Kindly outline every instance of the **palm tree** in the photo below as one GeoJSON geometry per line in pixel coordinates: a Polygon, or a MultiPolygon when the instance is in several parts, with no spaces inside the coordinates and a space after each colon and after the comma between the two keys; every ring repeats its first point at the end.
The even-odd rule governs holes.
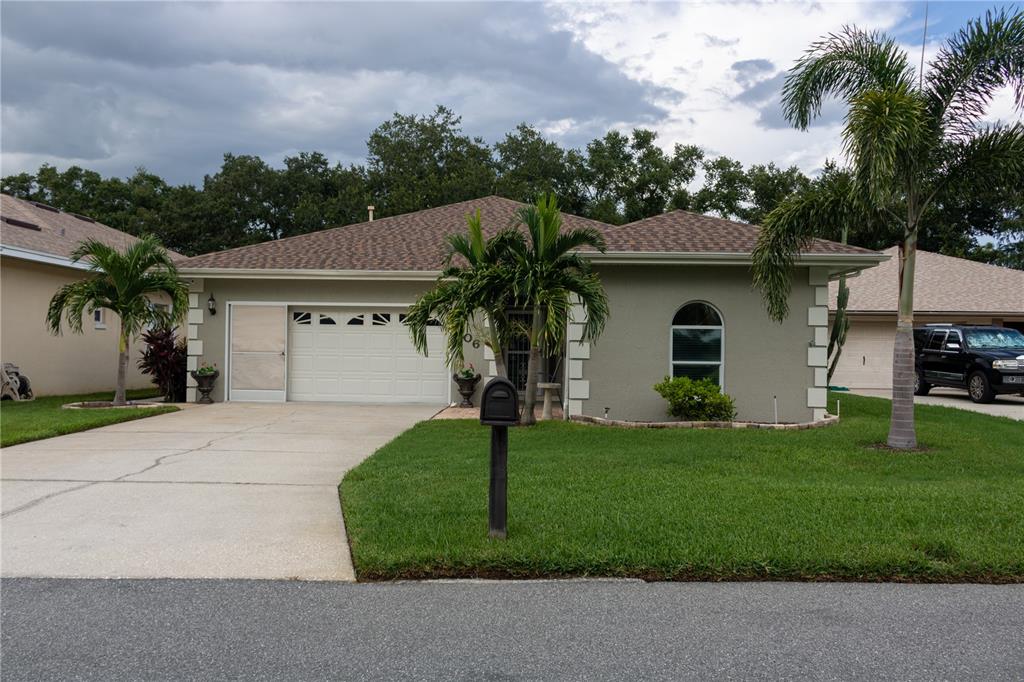
{"type": "MultiPolygon", "coordinates": [[[[917,238],[946,196],[984,186],[1011,186],[1024,180],[1024,124],[985,124],[985,109],[997,91],[1008,86],[1013,92],[1018,110],[1024,106],[1024,14],[999,11],[973,21],[947,40],[925,72],[916,73],[894,39],[848,27],[812,45],[791,70],[782,89],[784,115],[797,129],[805,129],[820,112],[825,97],[840,97],[848,107],[842,138],[854,177],[854,193],[868,205],[885,214],[889,224],[900,230],[897,328],[894,345],[892,414],[887,445],[900,449],[916,448],[913,407],[914,367],[913,318],[913,288],[917,238]]],[[[780,207],[766,220],[754,256],[754,275],[770,315],[780,322],[788,313],[789,278],[797,253],[815,233],[814,211],[807,207],[802,217],[792,204],[780,207]]]]}
{"type": "Polygon", "coordinates": [[[78,245],[71,255],[72,262],[87,260],[90,276],[85,279],[63,285],[54,295],[49,303],[46,324],[52,334],[62,334],[62,317],[74,333],[83,333],[83,314],[104,308],[118,316],[120,323],[118,342],[119,355],[114,405],[126,405],[126,381],[130,341],[148,326],[168,326],[182,321],[188,308],[188,287],[178,276],[176,268],[168,253],[155,237],[148,236],[140,239],[122,251],[97,240],[85,240],[78,245]],[[151,296],[163,294],[171,300],[169,309],[152,305],[151,296]]]}
{"type": "Polygon", "coordinates": [[[602,332],[609,313],[606,295],[598,277],[591,269],[589,261],[576,250],[589,245],[603,252],[606,246],[602,234],[594,228],[576,228],[563,232],[561,215],[554,195],[548,195],[538,200],[536,204],[519,210],[519,218],[526,231],[526,235],[516,231],[517,238],[509,243],[514,270],[513,283],[513,298],[517,304],[530,310],[532,314],[528,337],[530,346],[524,402],[521,423],[531,425],[536,422],[534,411],[541,352],[561,348],[574,300],[583,306],[586,317],[581,341],[593,340],[602,332]]]}
{"type": "Polygon", "coordinates": [[[497,375],[507,377],[503,351],[511,332],[507,311],[512,304],[510,273],[505,257],[514,233],[507,228],[488,240],[484,238],[480,210],[467,217],[467,233],[447,236],[449,250],[445,266],[433,289],[423,294],[409,310],[406,320],[415,348],[424,355],[428,353],[426,332],[432,318],[441,323],[447,338],[446,359],[450,367],[460,366],[464,363],[463,340],[480,314],[486,318],[486,344],[494,353],[497,375]],[[455,264],[457,258],[464,262],[455,264]]]}

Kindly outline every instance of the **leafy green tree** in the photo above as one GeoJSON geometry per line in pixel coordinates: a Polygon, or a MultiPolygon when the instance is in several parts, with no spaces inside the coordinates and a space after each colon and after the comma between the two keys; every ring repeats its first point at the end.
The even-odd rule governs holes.
{"type": "Polygon", "coordinates": [[[515,304],[512,298],[512,273],[508,262],[509,245],[517,237],[513,231],[505,229],[488,239],[484,237],[480,210],[467,217],[467,234],[450,234],[447,239],[449,250],[445,267],[432,289],[423,294],[408,311],[406,320],[415,348],[426,356],[428,352],[426,332],[432,319],[437,319],[441,324],[447,339],[446,360],[452,368],[464,364],[463,340],[481,314],[486,319],[486,345],[493,351],[498,375],[506,377],[504,350],[512,332],[507,310],[515,304]]]}
{"type": "Polygon", "coordinates": [[[182,322],[188,308],[188,287],[178,276],[176,268],[167,252],[154,237],[146,236],[121,251],[97,240],[87,240],[80,243],[71,255],[72,262],[87,261],[89,275],[84,279],[61,286],[51,299],[47,313],[47,326],[54,335],[62,334],[62,320],[75,333],[83,333],[83,316],[97,309],[105,309],[118,316],[120,323],[118,338],[119,357],[114,405],[126,405],[126,379],[130,342],[147,326],[163,327],[182,322]],[[165,309],[152,305],[152,297],[161,295],[168,297],[171,305],[165,309]]]}
{"type": "Polygon", "coordinates": [[[705,177],[703,185],[693,196],[692,209],[703,214],[712,213],[725,219],[739,219],[749,196],[747,177],[740,162],[725,156],[721,156],[705,160],[702,166],[705,177]]]}
{"type": "Polygon", "coordinates": [[[603,252],[605,248],[604,238],[598,230],[587,227],[562,231],[562,218],[555,197],[549,195],[539,199],[535,205],[521,208],[517,216],[527,232],[511,231],[513,238],[508,245],[511,262],[512,297],[516,304],[528,308],[533,315],[528,335],[530,345],[524,403],[521,422],[527,425],[535,424],[534,409],[540,365],[541,352],[562,348],[573,301],[578,301],[586,315],[581,341],[595,340],[604,328],[609,312],[607,298],[598,276],[592,271],[589,261],[577,251],[580,247],[591,246],[603,252]]]}
{"type": "Polygon", "coordinates": [[[430,116],[409,116],[398,114],[374,130],[368,141],[368,181],[371,195],[383,215],[395,215],[494,194],[496,177],[490,148],[479,138],[470,138],[462,133],[460,118],[447,108],[439,106],[430,116]]]}
{"type": "Polygon", "coordinates": [[[562,191],[571,181],[566,175],[570,170],[566,163],[565,152],[557,143],[544,139],[538,131],[524,122],[494,145],[497,180],[497,193],[501,196],[523,202],[531,202],[543,194],[562,191]]]}
{"type": "MultiPolygon", "coordinates": [[[[849,27],[812,45],[792,69],[783,88],[783,108],[788,121],[804,130],[820,112],[823,99],[832,96],[842,99],[848,108],[843,137],[858,192],[870,206],[886,213],[887,221],[900,227],[897,330],[894,345],[892,415],[888,440],[890,448],[915,448],[914,401],[913,283],[918,240],[933,205],[941,205],[946,192],[972,184],[1019,185],[1024,179],[1024,124],[985,124],[985,109],[998,89],[1009,86],[1019,109],[1024,103],[1024,13],[988,12],[949,38],[930,63],[926,74],[917,74],[895,39],[849,27]]],[[[754,275],[771,317],[781,321],[788,312],[790,275],[798,249],[815,233],[815,223],[767,219],[754,255],[754,275]]]]}
{"type": "Polygon", "coordinates": [[[811,181],[795,166],[780,170],[773,162],[763,165],[753,165],[745,172],[749,206],[740,208],[736,216],[747,223],[761,224],[767,215],[786,198],[807,188],[811,181]]]}

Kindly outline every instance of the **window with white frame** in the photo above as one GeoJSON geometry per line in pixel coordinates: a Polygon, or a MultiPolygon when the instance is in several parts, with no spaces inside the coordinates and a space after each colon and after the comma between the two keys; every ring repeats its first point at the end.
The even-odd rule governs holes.
{"type": "Polygon", "coordinates": [[[706,302],[696,301],[685,304],[677,311],[672,320],[670,344],[670,367],[673,377],[685,376],[695,379],[709,378],[721,387],[723,381],[724,345],[724,328],[721,315],[716,308],[706,302]]]}
{"type": "Polygon", "coordinates": [[[101,308],[93,310],[93,321],[94,329],[98,330],[102,330],[106,329],[106,321],[105,310],[101,308]]]}

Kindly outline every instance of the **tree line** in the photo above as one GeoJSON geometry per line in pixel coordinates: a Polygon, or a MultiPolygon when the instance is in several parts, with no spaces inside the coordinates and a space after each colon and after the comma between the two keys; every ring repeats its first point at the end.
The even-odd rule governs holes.
{"type": "MultiPolygon", "coordinates": [[[[170,249],[191,255],[298,235],[367,220],[367,205],[375,205],[378,218],[495,194],[527,203],[549,192],[557,196],[563,211],[618,225],[678,208],[758,224],[788,196],[811,189],[817,183],[794,166],[782,169],[773,163],[745,166],[733,158],[711,155],[697,145],[676,144],[668,151],[657,144],[657,132],[639,127],[629,133],[612,130],[579,149],[562,147],[528,124],[521,124],[492,145],[463,132],[459,115],[441,106],[428,115],[396,114],[369,134],[366,164],[332,164],[322,152],[304,152],[284,158],[283,167],[273,167],[258,156],[225,154],[221,168],[200,183],[175,185],[141,167],[128,178],[108,177],[76,165],[63,170],[44,164],[35,172],[5,176],[0,181],[4,193],[84,214],[132,235],[154,234],[170,249]]],[[[921,241],[923,249],[1024,268],[1024,192],[1019,188],[992,187],[988,192],[965,195],[931,210],[921,241]],[[995,247],[978,238],[1002,238],[1010,243],[995,247]]],[[[885,248],[900,240],[898,227],[891,230],[852,230],[849,242],[871,248],[885,248]]]]}

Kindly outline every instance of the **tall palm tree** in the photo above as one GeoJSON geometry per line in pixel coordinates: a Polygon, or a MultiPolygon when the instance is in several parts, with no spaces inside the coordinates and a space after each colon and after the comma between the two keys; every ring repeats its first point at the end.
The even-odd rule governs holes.
{"type": "MultiPolygon", "coordinates": [[[[900,228],[897,329],[894,343],[892,415],[887,445],[900,449],[916,448],[913,406],[914,375],[913,290],[917,240],[921,230],[926,229],[931,212],[954,192],[1024,181],[1024,124],[985,124],[986,107],[999,89],[1010,87],[1018,110],[1024,107],[1024,13],[988,12],[949,38],[925,71],[917,74],[894,39],[848,27],[812,45],[791,70],[782,91],[784,115],[797,129],[804,129],[820,114],[822,101],[829,96],[842,99],[848,108],[842,137],[854,176],[856,195],[873,208],[885,213],[888,222],[900,228]]],[[[788,314],[789,276],[798,251],[816,232],[815,222],[795,218],[793,205],[779,207],[765,222],[754,256],[754,281],[761,288],[769,315],[780,321],[788,314]]]]}
{"type": "Polygon", "coordinates": [[[147,326],[167,326],[182,322],[188,308],[188,287],[178,276],[176,268],[168,253],[155,237],[147,236],[140,239],[122,251],[97,240],[85,240],[78,245],[71,255],[72,262],[86,261],[90,275],[82,280],[66,284],[59,288],[50,301],[46,321],[48,329],[55,335],[62,334],[62,318],[74,333],[83,333],[83,315],[98,309],[107,309],[120,319],[118,342],[119,355],[114,405],[126,405],[126,382],[130,342],[147,326]],[[170,300],[169,308],[153,306],[151,298],[165,294],[170,300]]]}
{"type": "Polygon", "coordinates": [[[600,232],[593,228],[576,228],[562,232],[562,219],[555,196],[548,195],[538,200],[536,205],[522,208],[517,214],[527,233],[515,232],[518,237],[509,244],[514,271],[513,284],[513,297],[518,304],[529,309],[532,314],[528,337],[530,346],[525,394],[521,423],[531,425],[536,422],[534,411],[541,352],[560,348],[564,340],[573,302],[581,303],[586,315],[581,341],[595,340],[603,329],[609,313],[606,295],[598,277],[591,269],[589,261],[577,252],[580,247],[590,246],[604,252],[606,243],[600,232]]]}
{"type": "Polygon", "coordinates": [[[426,332],[431,319],[436,319],[441,323],[447,339],[446,360],[453,367],[464,363],[463,340],[479,315],[486,317],[486,344],[494,353],[497,375],[507,377],[503,350],[511,333],[508,310],[511,305],[511,275],[506,258],[509,242],[515,238],[512,230],[507,229],[488,239],[484,238],[480,210],[467,216],[467,233],[448,235],[448,252],[445,267],[433,288],[421,296],[409,310],[406,320],[415,348],[424,355],[428,352],[426,332]]]}

